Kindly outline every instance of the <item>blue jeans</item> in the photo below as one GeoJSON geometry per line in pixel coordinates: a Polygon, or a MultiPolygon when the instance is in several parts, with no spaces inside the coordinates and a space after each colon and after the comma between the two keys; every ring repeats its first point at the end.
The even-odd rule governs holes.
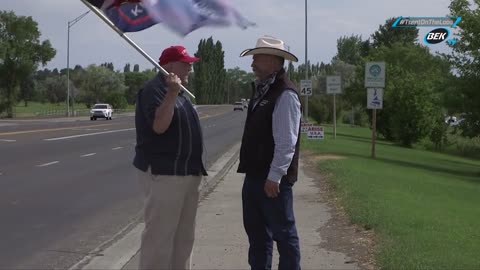
{"type": "Polygon", "coordinates": [[[243,219],[245,230],[248,236],[250,247],[249,246],[248,261],[252,270],[271,269],[272,263],[273,239],[277,243],[277,247],[279,254],[279,270],[300,270],[300,255],[299,240],[296,229],[293,208],[292,183],[282,180],[280,184],[280,194],[275,198],[268,198],[264,191],[265,179],[257,179],[246,176],[244,182],[242,192],[243,219]]]}

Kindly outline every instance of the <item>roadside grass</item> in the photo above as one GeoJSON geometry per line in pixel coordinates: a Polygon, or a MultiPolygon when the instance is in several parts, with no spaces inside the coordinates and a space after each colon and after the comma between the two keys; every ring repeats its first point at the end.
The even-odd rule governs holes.
{"type": "Polygon", "coordinates": [[[403,148],[382,140],[376,142],[376,159],[370,158],[371,140],[371,131],[367,128],[337,126],[337,138],[333,140],[332,127],[326,126],[326,139],[322,141],[302,139],[302,148],[311,150],[320,155],[333,155],[345,158],[340,159],[319,159],[317,166],[328,181],[332,182],[336,192],[352,221],[368,229],[373,229],[378,237],[376,261],[382,269],[480,269],[480,258],[478,254],[480,247],[480,160],[471,159],[423,150],[403,148]]]}
{"type": "MultiPolygon", "coordinates": [[[[35,114],[45,111],[52,111],[56,110],[61,111],[61,110],[66,111],[66,103],[48,103],[32,102],[28,102],[28,106],[25,107],[24,102],[20,102],[15,106],[14,111],[16,114],[21,115],[26,115],[35,116],[35,114]]],[[[83,106],[81,105],[79,104],[79,106],[83,106]]]]}

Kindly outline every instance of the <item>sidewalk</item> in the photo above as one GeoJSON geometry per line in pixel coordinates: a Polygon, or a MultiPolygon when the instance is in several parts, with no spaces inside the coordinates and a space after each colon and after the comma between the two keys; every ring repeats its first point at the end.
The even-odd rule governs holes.
{"type": "MultiPolygon", "coordinates": [[[[201,201],[197,215],[196,240],[192,260],[192,269],[250,269],[247,261],[248,243],[242,221],[241,194],[243,175],[236,173],[238,160],[210,194],[201,201]]],[[[342,253],[325,250],[319,246],[323,240],[318,230],[330,219],[327,206],[318,200],[319,193],[313,179],[306,176],[303,171],[303,163],[300,159],[299,181],[294,185],[294,205],[301,246],[302,260],[302,269],[360,269],[356,264],[344,263],[352,260],[342,253]]],[[[82,269],[137,269],[138,263],[138,252],[134,257],[126,258],[120,254],[114,264],[106,265],[87,265],[82,269]]],[[[137,226],[134,234],[127,235],[126,239],[137,251],[140,242],[141,226],[137,226]]],[[[278,269],[278,254],[275,247],[273,269],[278,269]]]]}

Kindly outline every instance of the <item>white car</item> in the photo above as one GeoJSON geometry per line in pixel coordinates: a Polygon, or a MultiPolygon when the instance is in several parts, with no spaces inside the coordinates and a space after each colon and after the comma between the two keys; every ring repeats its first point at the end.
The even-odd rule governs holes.
{"type": "Polygon", "coordinates": [[[90,112],[90,120],[95,120],[98,118],[104,118],[107,120],[112,120],[112,114],[113,110],[111,105],[109,104],[95,104],[92,108],[90,112]]]}
{"type": "Polygon", "coordinates": [[[233,109],[234,111],[239,110],[243,111],[244,110],[244,106],[243,102],[239,101],[241,102],[235,102],[234,105],[234,109],[233,109]]]}

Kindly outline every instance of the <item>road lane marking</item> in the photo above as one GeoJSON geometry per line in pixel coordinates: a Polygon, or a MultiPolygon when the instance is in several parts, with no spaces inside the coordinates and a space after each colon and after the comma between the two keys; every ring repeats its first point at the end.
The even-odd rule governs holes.
{"type": "Polygon", "coordinates": [[[105,130],[107,129],[103,129],[87,128],[75,128],[71,130],[86,131],[96,131],[101,130],[105,130]]]}
{"type": "Polygon", "coordinates": [[[130,128],[126,129],[114,130],[109,131],[92,133],[82,134],[69,136],[63,137],[58,137],[54,138],[44,139],[44,141],[53,141],[69,139],[83,137],[87,136],[91,136],[105,134],[119,132],[135,130],[135,128],[130,128]]]}
{"type": "Polygon", "coordinates": [[[226,113],[223,112],[221,113],[214,114],[212,115],[206,114],[203,116],[198,118],[201,120],[208,118],[209,118],[213,117],[218,116],[226,113]]]}
{"type": "Polygon", "coordinates": [[[97,154],[95,153],[88,153],[90,154],[86,154],[79,157],[87,157],[92,156],[97,154]]]}
{"type": "Polygon", "coordinates": [[[83,126],[79,127],[79,126],[66,127],[62,128],[40,129],[34,130],[28,130],[22,131],[8,132],[0,133],[0,136],[11,135],[25,134],[32,133],[48,132],[55,131],[66,130],[70,130],[78,128],[86,128],[104,126],[109,126],[114,124],[98,124],[100,125],[95,125],[83,126]]]}
{"type": "Polygon", "coordinates": [[[124,148],[122,147],[114,147],[116,148],[112,148],[112,150],[118,150],[124,148]]]}
{"type": "Polygon", "coordinates": [[[0,139],[0,142],[16,142],[16,140],[6,139],[0,139]]]}
{"type": "Polygon", "coordinates": [[[58,161],[55,161],[47,163],[43,164],[37,165],[37,167],[44,167],[49,166],[60,162],[58,161]]]}

